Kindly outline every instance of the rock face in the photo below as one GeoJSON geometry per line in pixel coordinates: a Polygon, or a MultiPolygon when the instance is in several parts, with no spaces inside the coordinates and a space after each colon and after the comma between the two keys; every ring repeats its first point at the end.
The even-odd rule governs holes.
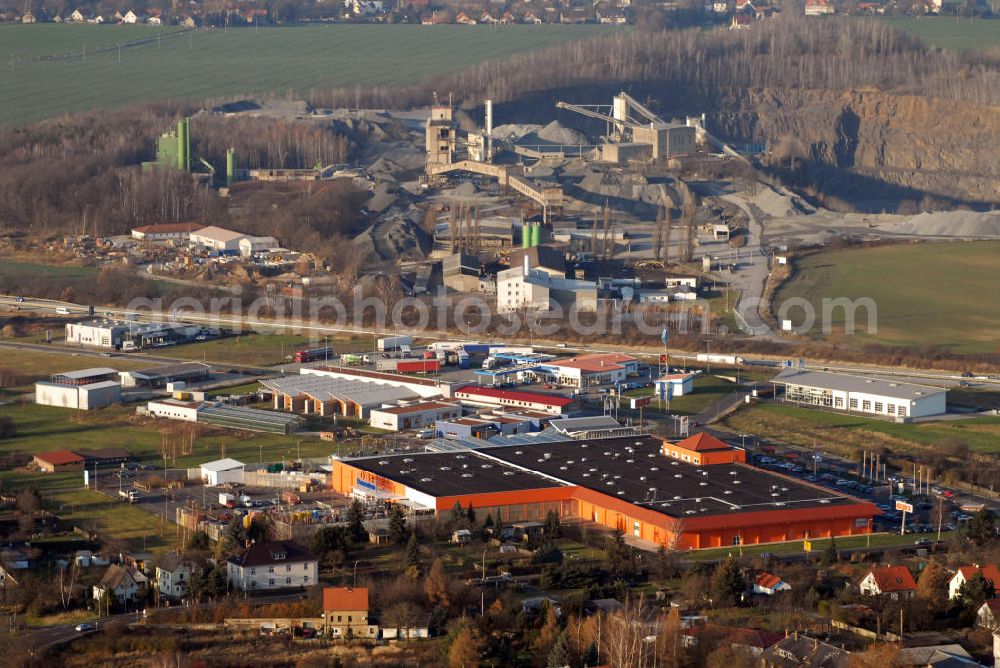
{"type": "Polygon", "coordinates": [[[773,156],[784,150],[799,154],[794,157],[911,191],[974,203],[1000,202],[1000,161],[995,159],[1000,151],[1000,107],[980,106],[940,99],[890,94],[872,90],[833,91],[788,89],[748,91],[731,108],[711,115],[710,122],[722,135],[765,143],[773,156]]]}

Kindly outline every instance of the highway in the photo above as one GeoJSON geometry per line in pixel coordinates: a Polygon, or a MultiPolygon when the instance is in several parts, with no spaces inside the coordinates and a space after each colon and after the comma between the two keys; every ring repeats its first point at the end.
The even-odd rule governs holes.
{"type": "MultiPolygon", "coordinates": [[[[285,329],[315,333],[317,341],[330,334],[374,335],[407,334],[422,338],[433,338],[444,341],[466,341],[468,337],[458,337],[448,332],[399,328],[393,328],[391,332],[373,332],[372,328],[349,325],[330,325],[299,320],[284,320],[280,322],[244,316],[218,315],[203,315],[180,313],[158,318],[164,320],[245,331],[262,331],[285,329]]],[[[967,378],[961,375],[962,370],[946,371],[931,369],[912,369],[893,366],[830,363],[826,361],[812,362],[806,360],[806,368],[870,375],[919,382],[931,381],[937,386],[952,386],[963,382],[972,383],[981,387],[1000,388],[1000,376],[967,378]]],[[[17,303],[14,296],[0,296],[0,306],[17,307],[26,312],[50,311],[54,314],[58,307],[69,309],[71,315],[87,318],[88,306],[50,300],[25,298],[17,303]]],[[[580,346],[560,344],[559,353],[571,354],[616,351],[648,358],[662,352],[656,345],[622,349],[621,345],[610,343],[580,346]]],[[[35,347],[48,352],[61,351],[78,354],[104,355],[99,351],[86,353],[82,350],[60,346],[42,346],[38,344],[0,343],[0,345],[35,347]]],[[[98,312],[124,319],[127,314],[133,316],[139,321],[157,320],[144,314],[113,307],[101,307],[98,312]]],[[[744,356],[745,364],[752,366],[780,367],[781,359],[775,356],[744,356]]],[[[174,358],[158,357],[153,353],[116,353],[112,354],[138,360],[160,362],[166,364],[179,362],[174,358]]],[[[673,361],[695,362],[698,357],[688,351],[668,350],[673,361]]],[[[274,369],[264,369],[217,363],[218,365],[263,375],[275,373],[274,369]]],[[[509,343],[523,345],[529,342],[513,338],[509,343]]],[[[552,342],[538,343],[539,347],[552,347],[552,342]]]]}

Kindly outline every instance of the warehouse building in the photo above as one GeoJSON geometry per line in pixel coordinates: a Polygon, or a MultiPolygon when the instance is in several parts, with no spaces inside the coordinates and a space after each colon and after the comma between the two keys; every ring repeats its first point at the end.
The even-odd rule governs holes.
{"type": "MultiPolygon", "coordinates": [[[[522,439],[515,445],[419,454],[391,455],[333,462],[332,487],[343,494],[400,500],[441,513],[449,512],[456,503],[487,513],[505,523],[543,520],[550,509],[564,517],[576,518],[623,531],[653,547],[659,545],[680,549],[697,549],[870,533],[875,505],[794,479],[745,465],[739,458],[743,450],[711,444],[723,463],[695,464],[663,454],[674,447],[653,436],[631,436],[623,438],[551,441],[522,439]]],[[[698,438],[685,449],[709,442],[698,438]]]]}
{"type": "Polygon", "coordinates": [[[783,388],[785,402],[849,412],[881,416],[902,420],[939,415],[946,413],[947,389],[860,376],[789,368],[779,373],[772,381],[775,387],[783,388]]]}
{"type": "Polygon", "coordinates": [[[187,242],[191,234],[205,227],[198,223],[167,223],[169,224],[150,225],[133,228],[130,233],[134,239],[152,243],[172,241],[177,242],[187,242]]]}
{"type": "Polygon", "coordinates": [[[33,463],[41,470],[48,473],[52,473],[72,471],[78,471],[83,469],[85,460],[83,456],[68,450],[61,450],[57,451],[44,452],[35,454],[33,458],[33,463]]]}
{"type": "Polygon", "coordinates": [[[370,411],[370,426],[391,431],[398,431],[430,427],[440,420],[448,420],[460,417],[462,413],[462,407],[455,404],[432,401],[392,406],[384,406],[370,411]]]}
{"type": "MultiPolygon", "coordinates": [[[[451,398],[453,385],[448,382],[396,373],[374,371],[349,367],[336,367],[327,365],[310,368],[303,368],[299,370],[302,375],[318,376],[367,384],[372,387],[393,388],[409,391],[415,395],[425,398],[451,398]]],[[[386,401],[395,401],[398,399],[386,397],[386,401]]]]}
{"type": "MultiPolygon", "coordinates": [[[[497,307],[499,312],[509,312],[525,309],[549,311],[555,304],[568,311],[573,310],[580,312],[593,312],[597,311],[598,289],[597,284],[589,281],[557,277],[536,268],[530,268],[523,266],[515,266],[497,273],[497,307]]],[[[524,255],[524,261],[528,263],[529,257],[524,255]]]]}
{"type": "Polygon", "coordinates": [[[371,410],[382,407],[386,403],[420,399],[419,395],[405,387],[355,380],[348,377],[337,377],[302,373],[301,375],[260,380],[261,386],[273,395],[273,409],[303,414],[314,414],[322,416],[342,415],[364,419],[369,418],[371,410]]]}
{"type": "Polygon", "coordinates": [[[113,369],[101,367],[68,372],[54,375],[47,381],[35,382],[35,402],[40,405],[85,410],[90,410],[104,407],[121,402],[121,387],[117,380],[118,372],[113,369]]]}
{"type": "Polygon", "coordinates": [[[577,412],[579,407],[576,401],[568,397],[538,392],[514,390],[508,390],[472,385],[467,385],[456,390],[454,394],[456,398],[464,403],[480,406],[497,407],[511,409],[524,409],[537,411],[551,415],[568,415],[577,412]]]}
{"type": "Polygon", "coordinates": [[[113,320],[109,319],[96,319],[77,323],[68,323],[65,327],[65,344],[118,350],[162,345],[191,340],[197,335],[199,328],[191,325],[113,320]]]}
{"type": "Polygon", "coordinates": [[[243,483],[244,463],[231,458],[225,458],[200,465],[200,476],[208,486],[215,486],[227,483],[243,483]]]}
{"type": "Polygon", "coordinates": [[[170,399],[151,401],[146,404],[146,413],[151,416],[155,417],[188,422],[198,422],[198,412],[202,405],[200,402],[193,402],[170,399]]]}
{"type": "Polygon", "coordinates": [[[192,247],[213,252],[221,252],[235,254],[240,251],[240,243],[247,235],[215,226],[207,226],[189,234],[189,241],[192,247]]]}
{"type": "Polygon", "coordinates": [[[194,362],[187,362],[146,369],[118,372],[123,387],[138,387],[165,388],[167,384],[180,382],[189,383],[202,382],[209,379],[211,372],[211,367],[206,364],[194,362]]]}

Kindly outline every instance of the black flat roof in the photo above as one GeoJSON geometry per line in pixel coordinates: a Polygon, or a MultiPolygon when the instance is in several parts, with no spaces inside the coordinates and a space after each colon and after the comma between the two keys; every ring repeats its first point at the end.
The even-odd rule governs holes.
{"type": "Polygon", "coordinates": [[[825,507],[858,503],[857,499],[744,464],[698,466],[673,459],[661,454],[661,440],[648,436],[623,437],[545,442],[431,453],[413,453],[345,460],[347,464],[382,476],[435,497],[559,487],[565,485],[584,487],[672,517],[685,517],[825,507]]]}
{"type": "Polygon", "coordinates": [[[617,438],[587,439],[479,449],[484,455],[550,475],[571,484],[587,488],[670,516],[679,517],[795,509],[857,503],[856,499],[743,464],[698,466],[661,455],[661,441],[649,436],[630,436],[617,438]]]}
{"type": "Polygon", "coordinates": [[[371,472],[435,497],[560,487],[562,483],[478,455],[473,451],[464,451],[437,453],[412,453],[346,460],[346,464],[371,472]]]}

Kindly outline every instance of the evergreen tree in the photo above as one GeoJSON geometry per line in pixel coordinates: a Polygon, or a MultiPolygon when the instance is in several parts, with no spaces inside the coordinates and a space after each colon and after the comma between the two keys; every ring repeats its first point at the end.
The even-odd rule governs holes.
{"type": "Polygon", "coordinates": [[[451,509],[449,526],[453,529],[461,527],[465,518],[465,512],[459,501],[456,501],[452,509],[451,509]]]}
{"type": "Polygon", "coordinates": [[[186,549],[191,550],[208,550],[210,546],[210,538],[206,532],[199,530],[192,533],[187,542],[186,549]]]}
{"type": "Polygon", "coordinates": [[[226,534],[226,538],[230,543],[232,547],[243,546],[246,539],[246,532],[244,527],[242,518],[238,516],[234,516],[227,527],[226,534]]]}
{"type": "Polygon", "coordinates": [[[839,555],[836,543],[835,538],[831,537],[830,541],[823,553],[821,559],[821,565],[826,566],[836,563],[839,559],[839,555]]]}
{"type": "Polygon", "coordinates": [[[468,528],[471,529],[475,527],[477,520],[476,513],[470,500],[469,508],[468,506],[465,514],[468,524],[468,528]]]}
{"type": "Polygon", "coordinates": [[[738,564],[732,557],[728,557],[725,561],[719,564],[714,573],[711,580],[712,597],[716,606],[723,607],[734,605],[745,591],[745,583],[738,564]]]}
{"type": "Polygon", "coordinates": [[[553,540],[559,538],[561,535],[561,525],[558,513],[554,510],[549,510],[546,516],[544,530],[546,537],[553,540]]]}
{"type": "Polygon", "coordinates": [[[388,540],[394,544],[402,544],[406,539],[406,521],[401,508],[395,504],[390,512],[388,527],[388,540]]]}
{"type": "Polygon", "coordinates": [[[412,531],[406,545],[404,560],[404,566],[406,571],[410,573],[412,568],[414,573],[419,573],[421,565],[420,558],[420,551],[415,532],[412,531]]]}
{"type": "Polygon", "coordinates": [[[973,610],[977,610],[988,599],[992,598],[994,594],[994,584],[987,579],[978,571],[967,579],[959,588],[957,594],[962,605],[968,609],[973,610]]]}
{"type": "Polygon", "coordinates": [[[606,562],[608,569],[612,575],[617,578],[623,578],[631,576],[634,572],[635,559],[632,550],[624,541],[624,534],[620,529],[616,528],[607,544],[606,551],[606,562]]]}
{"type": "Polygon", "coordinates": [[[966,535],[976,546],[981,547],[985,546],[997,540],[997,533],[996,518],[993,512],[987,508],[983,508],[968,521],[965,531],[966,535]]]}
{"type": "Polygon", "coordinates": [[[364,508],[358,499],[354,499],[348,509],[347,519],[349,535],[351,542],[356,543],[364,541],[367,537],[367,531],[364,526],[364,508]]]}
{"type": "Polygon", "coordinates": [[[494,526],[494,521],[491,513],[488,513],[488,514],[484,522],[484,528],[490,528],[494,526]]]}
{"type": "Polygon", "coordinates": [[[589,667],[598,665],[600,658],[599,648],[593,640],[587,647],[581,658],[582,666],[589,667]]]}
{"type": "Polygon", "coordinates": [[[572,656],[565,630],[557,636],[548,653],[546,666],[550,668],[562,668],[571,664],[572,656]]]}

